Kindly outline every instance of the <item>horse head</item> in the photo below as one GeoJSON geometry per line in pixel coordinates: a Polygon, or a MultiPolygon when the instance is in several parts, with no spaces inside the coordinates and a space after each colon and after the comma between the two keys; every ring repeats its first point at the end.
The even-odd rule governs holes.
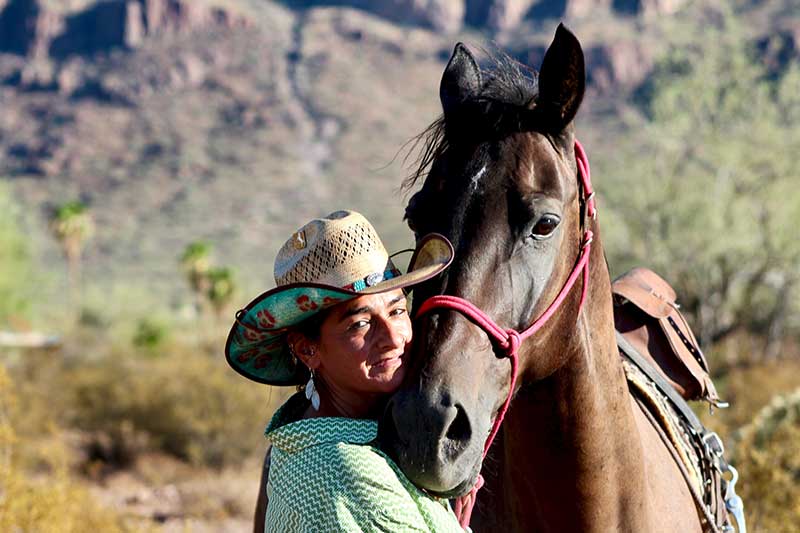
{"type": "MultiPolygon", "coordinates": [[[[523,330],[553,302],[573,268],[581,248],[584,200],[577,177],[573,121],[583,97],[585,85],[584,56],[576,37],[560,25],[536,76],[509,59],[499,59],[494,69],[483,72],[469,51],[459,42],[444,72],[439,90],[444,115],[428,129],[419,176],[427,172],[423,186],[410,200],[405,216],[418,238],[435,231],[448,237],[456,249],[456,261],[444,275],[417,288],[413,297],[416,310],[427,297],[440,294],[455,295],[473,303],[502,326],[523,330]]],[[[484,331],[462,315],[444,309],[419,316],[408,376],[401,390],[393,397],[379,426],[382,445],[414,483],[440,496],[450,497],[468,492],[480,472],[484,445],[498,412],[509,393],[511,367],[484,331]]],[[[519,349],[519,385],[544,380],[563,367],[567,359],[580,297],[578,290],[572,292],[548,323],[519,349]]]]}

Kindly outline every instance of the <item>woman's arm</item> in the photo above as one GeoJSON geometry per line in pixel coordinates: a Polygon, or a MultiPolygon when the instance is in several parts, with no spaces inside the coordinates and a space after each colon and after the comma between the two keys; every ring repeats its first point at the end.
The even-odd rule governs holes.
{"type": "Polygon", "coordinates": [[[253,531],[255,533],[264,533],[265,529],[265,518],[268,502],[268,498],[266,490],[266,484],[268,479],[271,455],[271,447],[268,448],[264,459],[259,486],[259,492],[255,511],[253,531]]]}

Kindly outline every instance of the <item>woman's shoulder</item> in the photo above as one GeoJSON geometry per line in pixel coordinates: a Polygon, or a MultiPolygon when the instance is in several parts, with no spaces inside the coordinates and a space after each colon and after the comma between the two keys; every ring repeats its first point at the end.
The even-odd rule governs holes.
{"type": "Polygon", "coordinates": [[[281,463],[281,468],[287,475],[292,471],[296,471],[301,476],[311,475],[339,480],[346,479],[352,483],[360,478],[375,479],[382,479],[391,484],[396,475],[389,461],[375,446],[376,429],[371,428],[373,421],[356,421],[349,419],[321,419],[300,420],[284,427],[284,434],[275,436],[273,443],[274,461],[281,463]]]}
{"type": "MultiPolygon", "coordinates": [[[[445,503],[434,500],[414,487],[387,456],[375,446],[375,437],[363,440],[370,435],[366,431],[356,439],[351,432],[344,431],[346,438],[335,439],[332,432],[329,438],[315,441],[308,437],[302,446],[294,444],[289,451],[274,448],[270,473],[274,499],[270,499],[270,507],[275,503],[274,513],[289,516],[297,515],[319,527],[323,521],[334,520],[340,527],[334,529],[358,531],[391,530],[399,525],[406,531],[460,531],[454,516],[445,503]],[[314,510],[305,509],[310,504],[314,510]]],[[[307,419],[308,422],[336,427],[334,419],[307,419]]],[[[350,429],[359,427],[347,424],[350,429]]]]}

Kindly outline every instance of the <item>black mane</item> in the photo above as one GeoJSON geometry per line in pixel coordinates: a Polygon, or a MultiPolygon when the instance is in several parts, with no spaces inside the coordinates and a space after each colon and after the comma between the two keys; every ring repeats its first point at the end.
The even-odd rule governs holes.
{"type": "Polygon", "coordinates": [[[485,52],[491,65],[490,70],[482,70],[484,79],[478,92],[463,102],[451,113],[439,117],[422,132],[411,140],[409,155],[419,147],[419,154],[415,161],[416,169],[404,180],[403,189],[409,189],[428,173],[434,161],[439,158],[453,145],[464,142],[476,143],[499,138],[525,130],[525,124],[538,94],[538,73],[504,53],[492,55],[485,52]]]}

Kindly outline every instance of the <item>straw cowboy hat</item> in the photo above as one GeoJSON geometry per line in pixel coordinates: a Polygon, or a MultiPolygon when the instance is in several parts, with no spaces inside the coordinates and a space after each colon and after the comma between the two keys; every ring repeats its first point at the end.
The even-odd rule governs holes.
{"type": "Polygon", "coordinates": [[[299,384],[307,380],[307,371],[291,354],[285,341],[287,330],[331,306],[366,294],[375,294],[407,287],[435,277],[449,266],[453,258],[453,246],[442,236],[433,233],[423,239],[412,256],[407,274],[403,274],[395,267],[373,226],[361,214],[351,211],[337,211],[323,218],[314,219],[294,233],[278,252],[274,272],[277,287],[260,295],[238,312],[227,339],[225,350],[227,360],[234,370],[251,380],[272,385],[286,385],[299,384]]]}

